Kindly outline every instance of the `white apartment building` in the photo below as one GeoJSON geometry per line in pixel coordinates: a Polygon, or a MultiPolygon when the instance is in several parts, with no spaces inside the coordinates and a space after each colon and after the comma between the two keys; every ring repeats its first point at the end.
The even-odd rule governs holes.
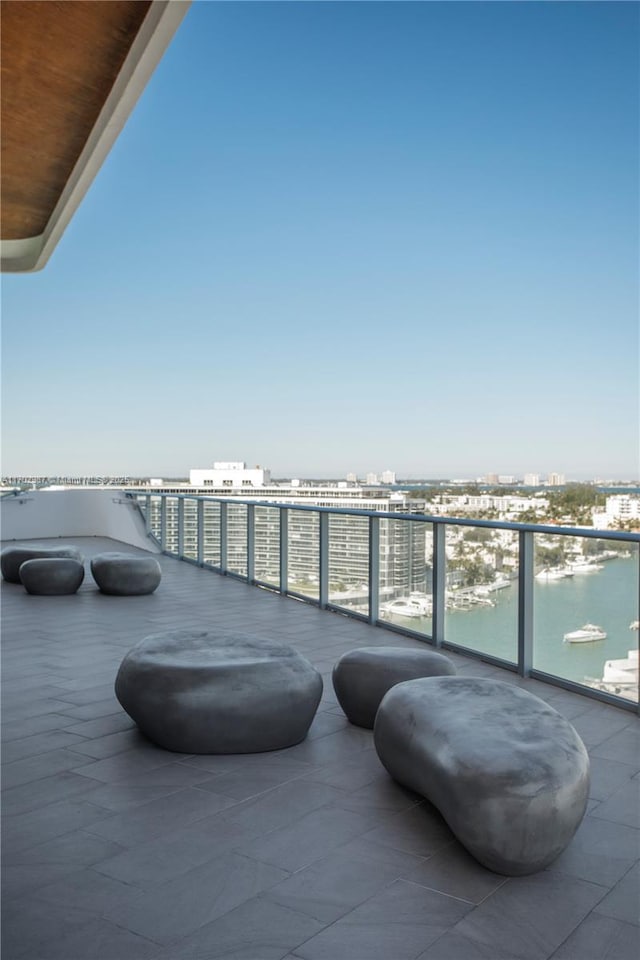
{"type": "Polygon", "coordinates": [[[257,466],[252,469],[248,469],[245,462],[226,462],[218,461],[213,464],[213,469],[190,469],[190,485],[195,486],[222,488],[243,488],[262,487],[270,483],[270,471],[257,466]]]}
{"type": "Polygon", "coordinates": [[[640,497],[632,494],[620,494],[607,496],[604,510],[600,509],[593,510],[593,526],[599,529],[609,529],[614,527],[621,521],[640,520],[640,497]]]}
{"type": "Polygon", "coordinates": [[[555,473],[550,473],[547,478],[546,483],[547,486],[564,486],[566,482],[565,474],[555,473]]]}
{"type": "Polygon", "coordinates": [[[527,473],[524,475],[523,484],[526,486],[536,487],[540,485],[540,475],[537,473],[527,473]]]}
{"type": "MultiPolygon", "coordinates": [[[[427,524],[392,518],[394,514],[424,511],[424,502],[411,499],[404,492],[369,491],[363,487],[340,484],[307,484],[302,481],[280,484],[271,483],[269,471],[262,471],[264,483],[250,470],[239,464],[220,466],[216,464],[213,471],[190,470],[191,483],[159,486],[142,485],[128,488],[138,493],[149,495],[141,505],[150,507],[149,521],[152,532],[160,539],[163,526],[166,549],[179,553],[179,510],[184,514],[184,529],[182,551],[184,556],[197,560],[198,500],[181,500],[176,497],[161,498],[158,494],[206,495],[227,500],[227,564],[230,571],[246,575],[247,507],[233,500],[246,500],[255,504],[255,578],[268,583],[278,583],[280,546],[280,510],[270,504],[372,511],[384,515],[380,524],[380,596],[386,599],[424,590],[427,582],[426,543],[427,524]]],[[[369,561],[368,517],[335,514],[329,517],[329,568],[330,590],[337,592],[363,586],[368,581],[369,561]]],[[[317,582],[319,550],[319,514],[311,510],[288,510],[288,566],[290,589],[312,594],[317,582]]],[[[204,563],[220,564],[220,504],[212,501],[203,504],[204,563]]]]}
{"type": "Polygon", "coordinates": [[[391,485],[396,483],[396,475],[395,471],[385,470],[381,476],[381,480],[382,484],[391,484],[391,485]]]}

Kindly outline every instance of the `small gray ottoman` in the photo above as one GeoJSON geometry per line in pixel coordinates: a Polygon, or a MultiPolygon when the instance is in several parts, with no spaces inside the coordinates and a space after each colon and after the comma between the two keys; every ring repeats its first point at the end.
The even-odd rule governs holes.
{"type": "Polygon", "coordinates": [[[28,560],[42,558],[69,558],[82,562],[83,558],[79,550],[71,545],[63,544],[53,547],[40,544],[35,544],[28,546],[14,546],[5,548],[0,555],[0,567],[4,580],[16,584],[21,584],[19,572],[22,564],[28,560]]]}
{"type": "Polygon", "coordinates": [[[416,678],[443,675],[452,675],[456,673],[455,665],[446,657],[436,651],[385,646],[354,649],[342,656],[333,669],[333,686],[340,705],[352,724],[372,729],[380,702],[386,693],[397,683],[416,678]]]}
{"type": "Polygon", "coordinates": [[[304,739],[318,707],[323,687],[321,676],[309,662],[290,646],[268,639],[219,631],[197,631],[183,630],[149,636],[132,649],[123,660],[116,678],[115,691],[119,702],[145,735],[160,746],[176,752],[200,754],[227,754],[271,751],[291,746],[304,739]]]}
{"type": "Polygon", "coordinates": [[[161,568],[159,563],[154,557],[115,552],[108,552],[95,556],[91,561],[91,572],[101,592],[108,595],[127,596],[145,595],[153,593],[160,583],[161,577],[161,568]]]}
{"type": "Polygon", "coordinates": [[[69,558],[54,557],[30,559],[22,563],[19,569],[19,575],[22,583],[29,594],[49,596],[75,594],[84,579],[84,566],[80,561],[69,558]]]}
{"type": "Polygon", "coordinates": [[[455,676],[412,680],[395,686],[383,699],[375,720],[374,741],[379,758],[395,781],[423,795],[436,806],[459,841],[484,867],[501,874],[516,876],[537,872],[552,862],[568,844],[585,814],[589,787],[589,758],[583,742],[569,722],[539,698],[517,686],[502,681],[455,676]]]}

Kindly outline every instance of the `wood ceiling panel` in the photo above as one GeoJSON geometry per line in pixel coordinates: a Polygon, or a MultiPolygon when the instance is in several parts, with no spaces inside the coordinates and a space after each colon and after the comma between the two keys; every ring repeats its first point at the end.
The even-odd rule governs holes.
{"type": "Polygon", "coordinates": [[[13,240],[37,236],[42,233],[92,129],[151,4],[150,0],[3,0],[0,4],[1,30],[2,239],[13,240]]]}

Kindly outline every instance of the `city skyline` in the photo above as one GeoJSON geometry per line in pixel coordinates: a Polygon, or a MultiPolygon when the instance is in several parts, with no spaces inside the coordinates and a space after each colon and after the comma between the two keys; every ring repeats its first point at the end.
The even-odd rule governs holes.
{"type": "Polygon", "coordinates": [[[3,474],[180,476],[219,457],[245,457],[270,466],[274,476],[340,477],[390,469],[401,479],[560,472],[574,479],[638,477],[638,6],[630,4],[398,4],[194,4],[46,268],[39,274],[3,277],[3,474]]]}

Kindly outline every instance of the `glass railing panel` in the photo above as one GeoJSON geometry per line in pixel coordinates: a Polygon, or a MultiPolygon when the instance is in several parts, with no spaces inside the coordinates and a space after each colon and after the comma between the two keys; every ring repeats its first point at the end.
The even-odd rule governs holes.
{"type": "Polygon", "coordinates": [[[247,576],[247,508],[246,504],[227,503],[227,571],[244,576],[247,576]]]}
{"type": "Polygon", "coordinates": [[[289,511],[287,544],[288,556],[288,590],[316,600],[319,600],[319,513],[292,509],[289,511]]]}
{"type": "Polygon", "coordinates": [[[278,508],[255,506],[254,579],[275,586],[279,586],[280,580],[280,512],[278,508]]]}
{"type": "Polygon", "coordinates": [[[379,616],[381,620],[431,637],[433,604],[432,589],[433,541],[433,529],[431,524],[424,522],[380,518],[379,579],[379,616]]]}
{"type": "Polygon", "coordinates": [[[198,537],[197,512],[198,501],[194,499],[185,499],[183,502],[183,557],[197,561],[198,557],[198,537]]]}
{"type": "Polygon", "coordinates": [[[178,513],[178,497],[167,496],[165,499],[166,508],[165,534],[164,549],[168,552],[178,554],[179,550],[178,513]]]}
{"type": "Polygon", "coordinates": [[[149,499],[149,517],[148,519],[149,529],[153,536],[160,540],[161,534],[161,509],[162,497],[158,496],[151,496],[149,499]]]}
{"type": "Polygon", "coordinates": [[[208,501],[203,501],[203,563],[219,567],[221,562],[220,553],[220,503],[208,501]]]}
{"type": "Polygon", "coordinates": [[[586,538],[535,534],[534,627],[533,668],[623,697],[633,702],[638,702],[638,544],[586,538]]]}
{"type": "Polygon", "coordinates": [[[516,664],[518,655],[518,552],[519,538],[517,532],[492,528],[446,524],[445,641],[479,652],[516,664]]]}
{"type": "Polygon", "coordinates": [[[368,616],[369,610],[369,521],[367,517],[351,516],[338,514],[329,516],[328,521],[329,558],[328,567],[328,596],[329,602],[347,610],[368,616]]]}

